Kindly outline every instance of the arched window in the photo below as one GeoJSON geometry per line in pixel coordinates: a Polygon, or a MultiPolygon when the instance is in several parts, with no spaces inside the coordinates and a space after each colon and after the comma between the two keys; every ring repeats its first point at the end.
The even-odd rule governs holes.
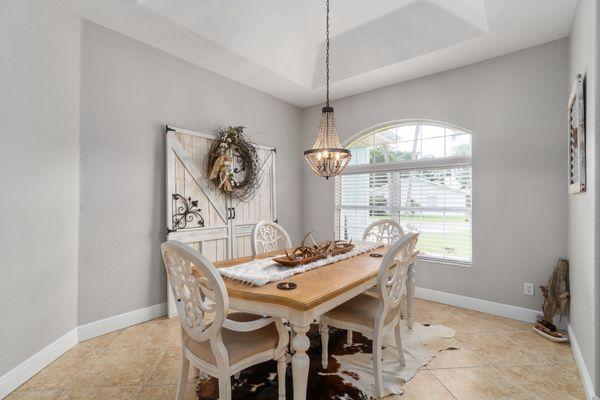
{"type": "Polygon", "coordinates": [[[421,252],[420,258],[470,264],[472,257],[472,228],[471,219],[472,201],[471,134],[466,130],[445,124],[428,121],[405,121],[374,129],[355,138],[346,148],[350,149],[353,155],[351,163],[341,176],[336,177],[335,206],[335,230],[337,238],[360,240],[364,230],[369,224],[379,219],[391,218],[399,222],[406,229],[420,232],[418,248],[421,252]]]}

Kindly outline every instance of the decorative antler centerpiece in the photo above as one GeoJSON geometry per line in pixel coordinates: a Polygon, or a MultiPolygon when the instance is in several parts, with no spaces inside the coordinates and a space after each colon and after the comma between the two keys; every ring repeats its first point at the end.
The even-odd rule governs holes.
{"type": "Polygon", "coordinates": [[[286,257],[282,257],[274,258],[273,260],[282,265],[289,266],[294,266],[301,265],[316,261],[320,259],[345,253],[350,251],[356,246],[350,242],[352,241],[338,240],[330,240],[319,242],[315,242],[310,232],[303,238],[302,245],[292,249],[289,253],[286,249],[286,257]],[[305,243],[310,238],[312,245],[306,245],[305,243]]]}

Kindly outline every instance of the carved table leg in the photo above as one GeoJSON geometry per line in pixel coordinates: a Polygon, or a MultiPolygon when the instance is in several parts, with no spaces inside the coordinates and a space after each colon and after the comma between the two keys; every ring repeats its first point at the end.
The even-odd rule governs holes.
{"type": "Polygon", "coordinates": [[[307,385],[309,369],[309,358],[306,352],[309,348],[310,342],[306,334],[309,329],[309,325],[305,326],[297,326],[293,325],[292,327],[295,334],[292,343],[294,354],[292,358],[293,393],[293,400],[306,400],[307,385]]]}
{"type": "Polygon", "coordinates": [[[414,309],[415,287],[415,282],[416,274],[415,267],[414,263],[409,266],[407,280],[406,284],[407,290],[407,324],[410,330],[412,329],[414,320],[414,309]]]}

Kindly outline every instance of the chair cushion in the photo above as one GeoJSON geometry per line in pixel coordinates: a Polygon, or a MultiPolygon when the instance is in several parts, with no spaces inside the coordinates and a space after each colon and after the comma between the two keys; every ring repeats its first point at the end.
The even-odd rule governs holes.
{"type": "MultiPolygon", "coordinates": [[[[380,306],[380,302],[379,298],[366,294],[361,294],[326,313],[327,317],[335,320],[354,323],[372,328],[374,325],[374,321],[380,306]]],[[[385,315],[384,324],[386,325],[392,321],[397,314],[397,309],[388,310],[386,317],[385,315]]]]}
{"type": "MultiPolygon", "coordinates": [[[[229,355],[229,361],[230,365],[234,364],[246,358],[267,350],[276,348],[279,340],[279,335],[275,323],[272,323],[262,328],[248,332],[236,332],[222,327],[222,338],[229,355]]],[[[187,342],[188,349],[201,359],[213,365],[216,365],[216,360],[210,346],[210,341],[198,342],[194,340],[182,328],[182,337],[185,344],[187,342]]],[[[263,317],[252,314],[238,312],[228,314],[228,319],[240,322],[246,322],[262,318],[263,317]]]]}

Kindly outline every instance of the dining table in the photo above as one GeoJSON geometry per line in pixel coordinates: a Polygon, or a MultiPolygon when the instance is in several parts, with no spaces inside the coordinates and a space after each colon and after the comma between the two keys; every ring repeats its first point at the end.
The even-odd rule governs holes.
{"type": "MultiPolygon", "coordinates": [[[[309,358],[307,354],[310,344],[307,334],[311,324],[326,312],[363,293],[377,285],[377,277],[383,257],[371,254],[385,255],[389,247],[383,246],[368,252],[294,275],[282,281],[274,281],[261,286],[254,286],[244,282],[224,277],[224,281],[229,297],[230,308],[240,311],[288,320],[293,333],[291,342],[292,358],[293,400],[306,400],[309,369],[309,358]],[[279,285],[285,288],[278,288],[279,283],[295,283],[295,285],[279,285]]],[[[412,329],[414,318],[415,271],[414,262],[417,252],[412,255],[406,281],[407,306],[407,326],[412,329]]],[[[215,262],[217,269],[246,263],[254,259],[272,257],[283,254],[284,250],[280,249],[272,252],[215,262]]]]}

